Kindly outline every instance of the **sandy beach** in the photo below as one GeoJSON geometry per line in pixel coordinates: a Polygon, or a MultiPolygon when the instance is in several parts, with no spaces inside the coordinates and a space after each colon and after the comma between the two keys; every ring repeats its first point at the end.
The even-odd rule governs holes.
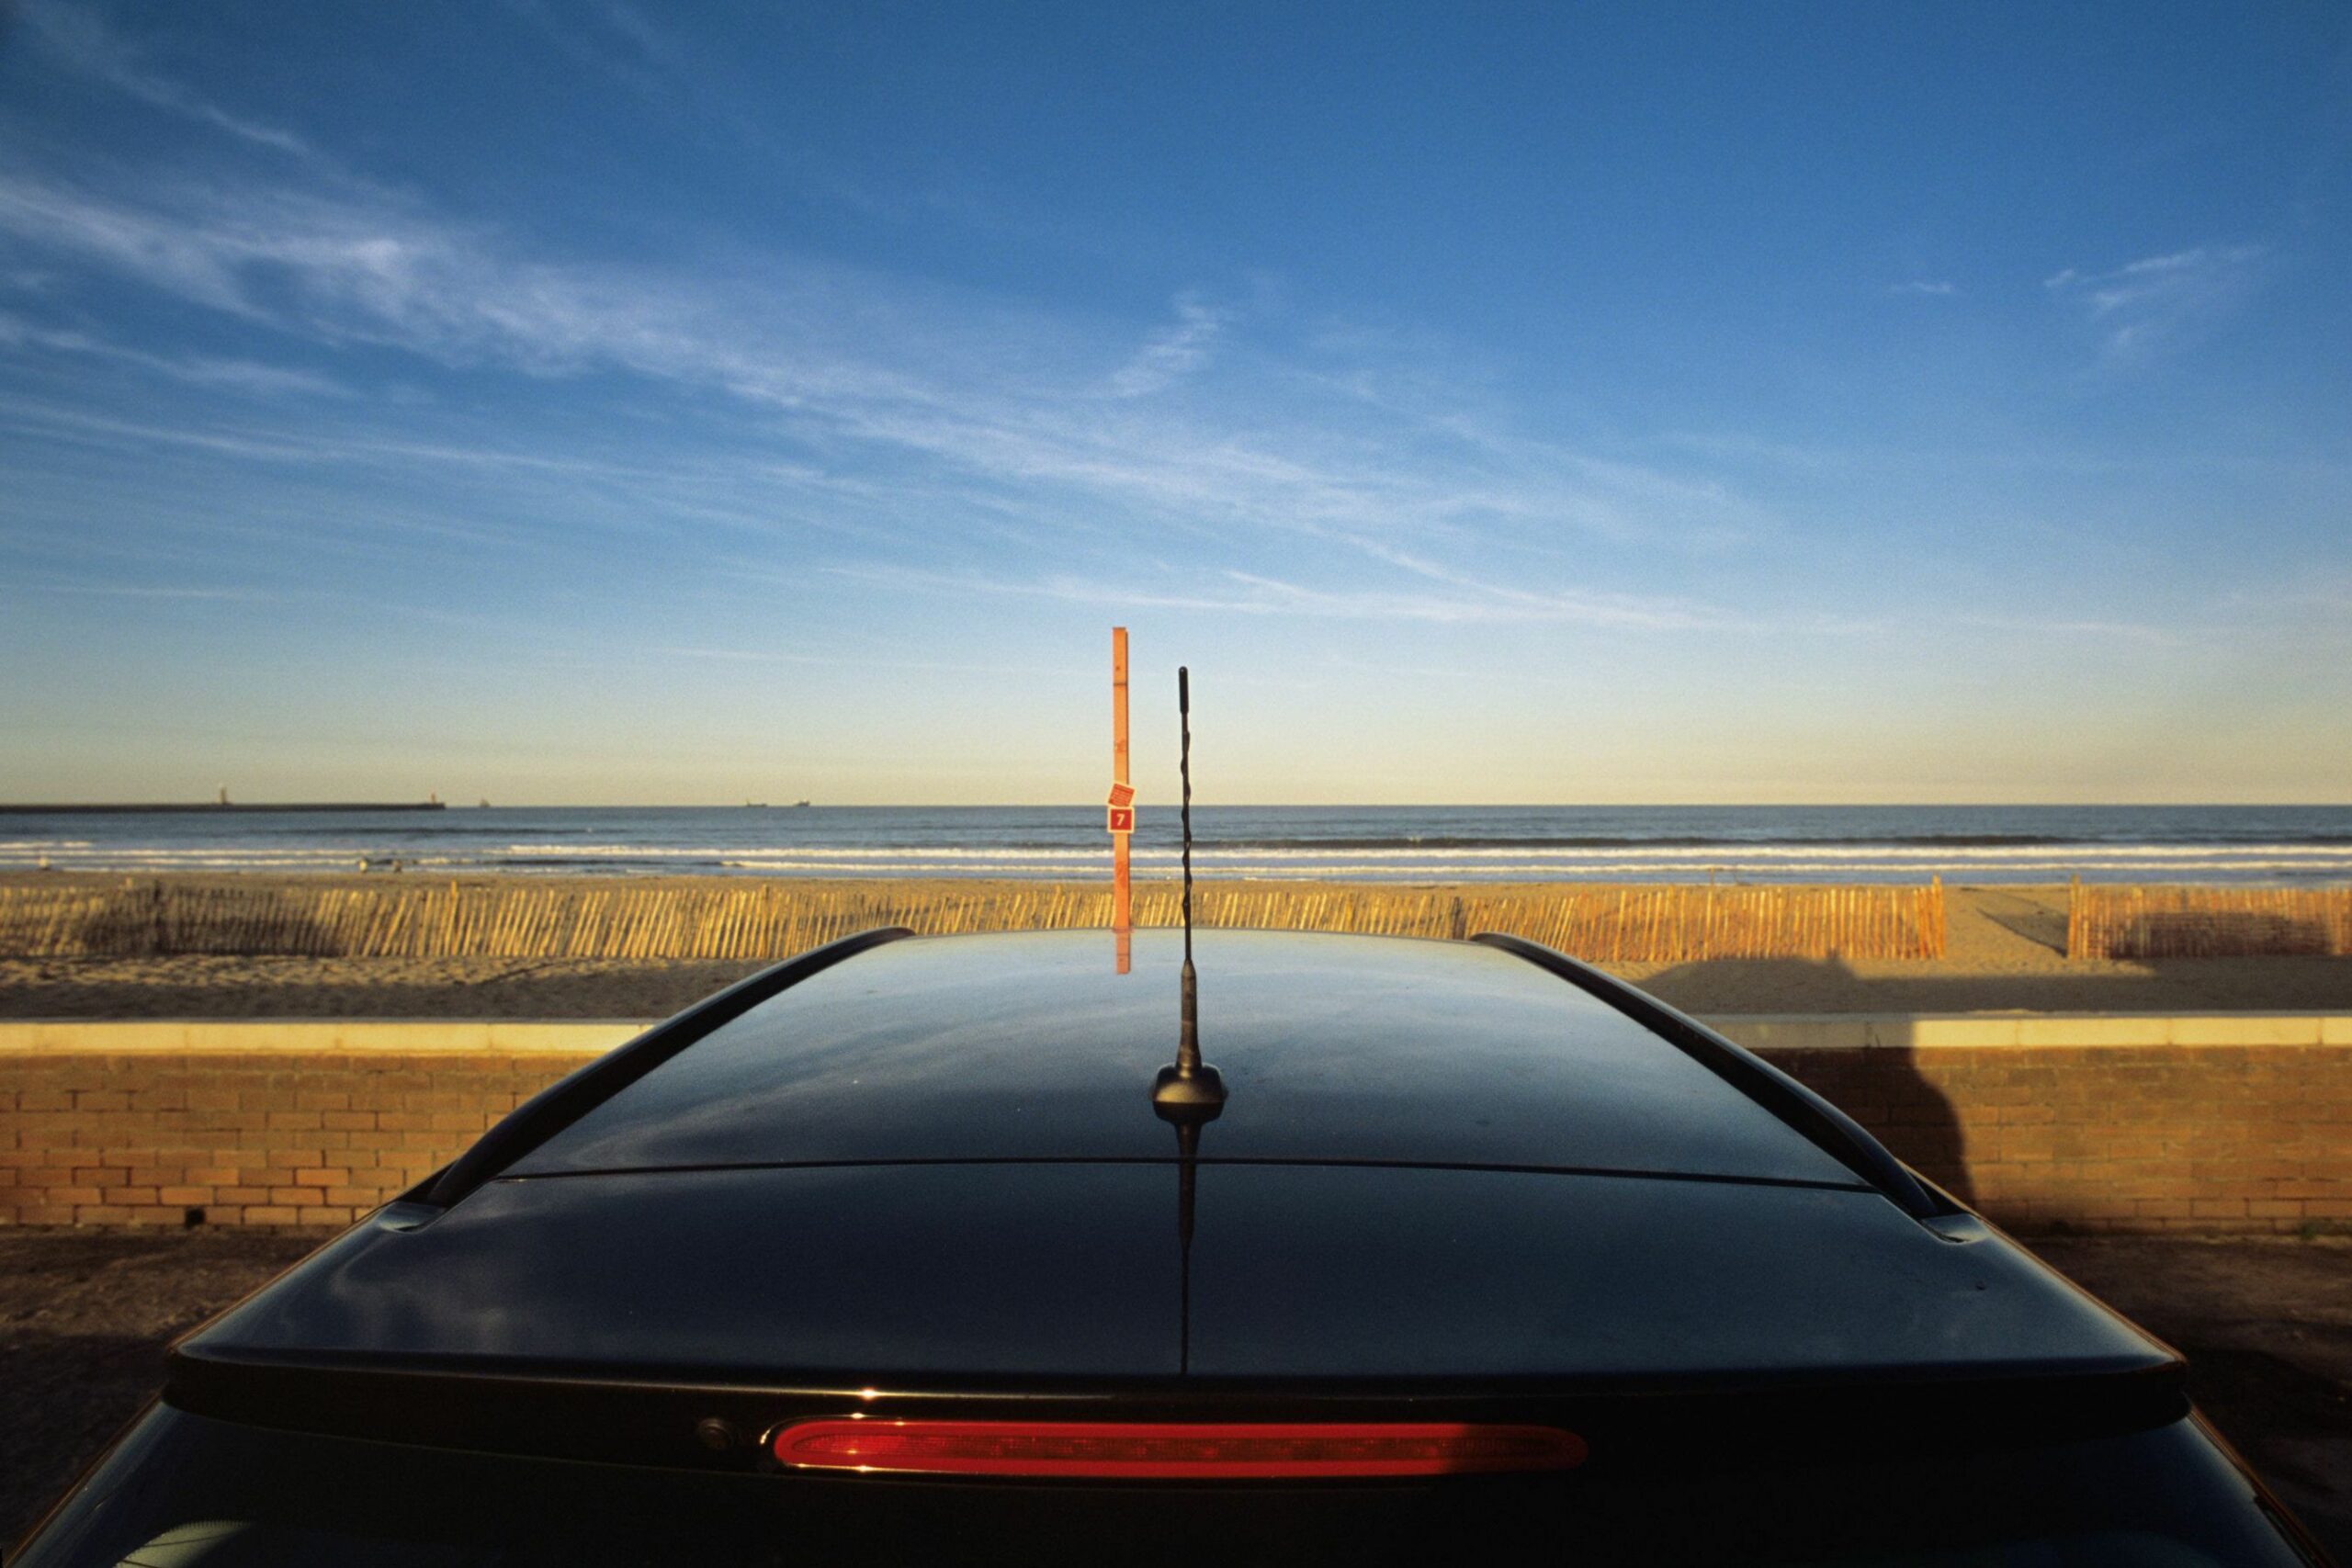
{"type": "MultiPolygon", "coordinates": [[[[2064,887],[1951,888],[1948,953],[1941,960],[1724,959],[1679,964],[1622,964],[1615,970],[1676,1005],[1699,1013],[1855,1012],[2352,1010],[2352,958],[2281,957],[2110,962],[2064,958],[2064,887]]],[[[410,958],[173,955],[98,959],[0,959],[0,1015],[17,1018],[452,1017],[650,1019],[665,1016],[761,965],[752,962],[634,962],[571,959],[410,958]]]]}

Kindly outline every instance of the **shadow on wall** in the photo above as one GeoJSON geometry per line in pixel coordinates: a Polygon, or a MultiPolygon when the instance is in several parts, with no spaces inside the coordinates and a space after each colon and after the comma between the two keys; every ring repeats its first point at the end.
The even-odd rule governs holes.
{"type": "MultiPolygon", "coordinates": [[[[1768,1053],[1769,1059],[1854,1118],[1905,1162],[1973,1207],[1976,1200],[1968,1167],[1965,1132],[1949,1097],[1919,1070],[1915,1048],[1904,1040],[1890,1038],[1868,1050],[1823,1050],[1768,1053]]],[[[1852,976],[1839,962],[1785,959],[1704,961],[1667,970],[1643,983],[1644,988],[1686,1011],[1717,1010],[1683,999],[1691,992],[1713,993],[1722,970],[1736,969],[1756,994],[1769,995],[1814,986],[1824,970],[1852,976]]]]}
{"type": "Polygon", "coordinates": [[[1884,972],[1860,973],[1840,959],[1721,959],[1679,964],[1645,975],[1637,965],[1610,965],[1660,999],[1691,1013],[1959,1013],[1994,1011],[2184,1013],[2230,1011],[2352,1012],[2352,957],[2244,956],[2225,959],[2177,957],[2006,972],[1960,969],[1948,973],[1921,972],[1927,965],[1887,965],[1884,972]]]}

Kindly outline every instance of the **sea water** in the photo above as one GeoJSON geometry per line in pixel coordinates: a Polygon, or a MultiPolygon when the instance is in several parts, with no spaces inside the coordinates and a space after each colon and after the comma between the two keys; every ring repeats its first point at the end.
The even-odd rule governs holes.
{"type": "MultiPolygon", "coordinates": [[[[1555,880],[1894,882],[2040,883],[2066,880],[2309,885],[2352,882],[2352,807],[1195,807],[1196,869],[1217,877],[1447,882],[1555,880]]],[[[1109,843],[1101,806],[986,807],[458,807],[430,811],[0,815],[0,870],[335,872],[698,874],[1084,878],[1106,874],[1109,843]]],[[[1175,809],[1145,799],[1132,845],[1138,875],[1173,874],[1179,844],[1175,809]]]]}

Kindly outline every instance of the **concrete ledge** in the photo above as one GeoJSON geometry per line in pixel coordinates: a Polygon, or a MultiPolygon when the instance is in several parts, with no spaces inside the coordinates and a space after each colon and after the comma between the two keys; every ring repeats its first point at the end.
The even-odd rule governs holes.
{"type": "Polygon", "coordinates": [[[1995,1049],[2202,1047],[2311,1047],[2352,1045],[2352,1015],[2239,1012],[2185,1015],[2148,1014],[1909,1014],[1714,1015],[1702,1021],[1743,1046],[1760,1051],[1995,1049]]]}
{"type": "MultiPolygon", "coordinates": [[[[1749,1049],[1771,1051],[1906,1049],[2143,1048],[2164,1046],[2289,1047],[2352,1045],[2352,1015],[2239,1012],[2198,1014],[1749,1014],[1708,1016],[1703,1021],[1749,1049]]],[[[656,1021],[395,1020],[0,1020],[0,1055],[197,1053],[587,1054],[607,1050],[633,1037],[656,1021]]]]}
{"type": "Polygon", "coordinates": [[[474,1054],[599,1054],[625,1043],[649,1025],[638,1021],[419,1020],[285,1020],[0,1021],[0,1055],[100,1054],[339,1054],[380,1053],[405,1055],[474,1054]]]}

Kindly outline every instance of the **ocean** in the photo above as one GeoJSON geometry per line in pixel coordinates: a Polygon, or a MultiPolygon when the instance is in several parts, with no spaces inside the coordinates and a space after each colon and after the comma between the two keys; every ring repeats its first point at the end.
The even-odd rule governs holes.
{"type": "MultiPolygon", "coordinates": [[[[2352,882],[2352,807],[1194,807],[1195,867],[1204,877],[1407,881],[1923,882],[2040,883],[2066,880],[2298,885],[2352,882]]],[[[0,818],[0,871],[323,873],[364,869],[443,873],[1083,878],[1106,875],[1109,857],[1102,807],[564,807],[377,811],[10,815],[0,818]]],[[[1177,813],[1171,805],[1145,800],[1133,846],[1138,876],[1173,875],[1178,861],[1177,813]]]]}

